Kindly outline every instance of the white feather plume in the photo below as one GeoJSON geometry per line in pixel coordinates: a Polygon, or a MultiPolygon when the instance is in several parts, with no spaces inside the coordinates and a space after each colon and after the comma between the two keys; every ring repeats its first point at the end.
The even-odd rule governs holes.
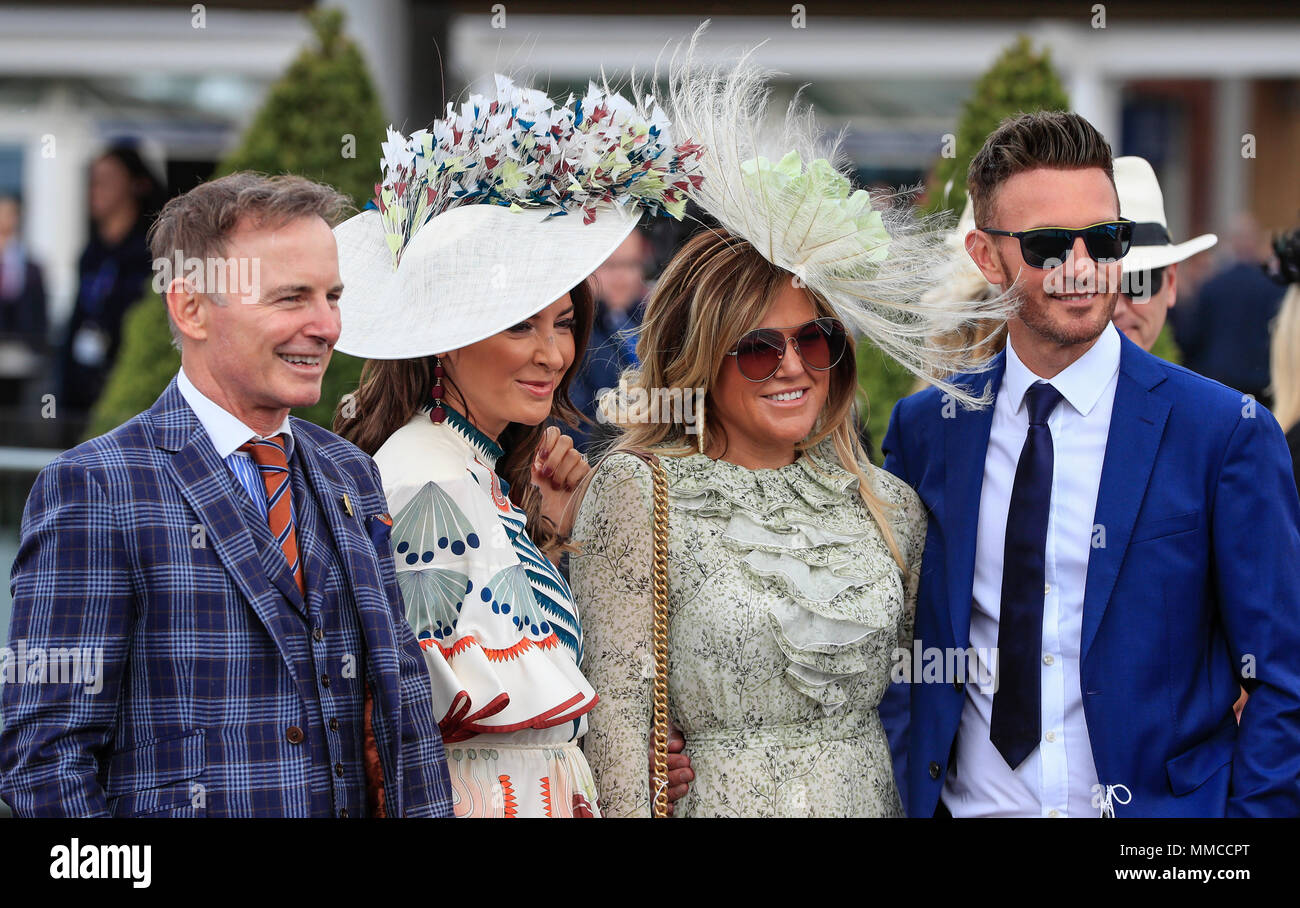
{"type": "Polygon", "coordinates": [[[695,52],[703,26],[684,50],[674,55],[669,74],[669,115],[676,129],[704,147],[697,172],[704,179],[687,195],[728,233],[746,241],[771,263],[790,272],[833,307],[854,333],[867,337],[910,372],[941,387],[965,406],[978,405],[988,399],[985,390],[949,384],[943,377],[984,368],[996,350],[950,346],[954,330],[974,320],[1007,319],[1015,312],[1014,300],[1003,294],[987,300],[964,299],[944,287],[952,278],[952,256],[943,219],[918,219],[909,194],[854,191],[840,169],[842,136],[828,137],[816,126],[813,110],[796,96],[783,117],[771,118],[769,73],[755,65],[751,50],[730,67],[700,64],[695,52]]]}

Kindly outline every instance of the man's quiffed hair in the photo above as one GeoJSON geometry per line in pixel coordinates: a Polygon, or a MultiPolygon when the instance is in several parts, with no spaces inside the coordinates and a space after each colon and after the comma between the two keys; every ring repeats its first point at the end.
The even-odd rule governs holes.
{"type": "Polygon", "coordinates": [[[1036,168],[1074,169],[1101,168],[1113,184],[1113,159],[1109,144],[1094,126],[1078,114],[1061,111],[1040,111],[1020,114],[1006,119],[990,134],[970,165],[967,184],[977,227],[992,227],[993,201],[997,188],[1012,176],[1036,168]]]}
{"type": "MultiPolygon", "coordinates": [[[[203,183],[186,193],[172,199],[163,207],[149,232],[149,241],[154,262],[197,259],[204,261],[225,256],[227,240],[246,217],[260,226],[278,227],[302,217],[319,216],[332,228],[352,206],[349,199],[332,187],[292,175],[270,176],[244,171],[203,183]]],[[[174,346],[180,343],[174,323],[171,327],[174,346]]]]}

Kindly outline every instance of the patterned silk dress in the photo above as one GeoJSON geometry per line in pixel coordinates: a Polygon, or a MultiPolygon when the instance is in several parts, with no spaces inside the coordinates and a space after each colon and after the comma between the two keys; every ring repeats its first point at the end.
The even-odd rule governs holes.
{"type": "Polygon", "coordinates": [[[509,485],[493,472],[502,449],[451,408],[443,424],[432,424],[427,412],[420,412],[385,443],[375,455],[393,520],[393,553],[407,617],[421,645],[431,677],[434,706],[447,751],[456,816],[557,817],[598,815],[596,787],[578,743],[597,696],[578,668],[583,646],[582,631],[566,580],[527,536],[524,513],[508,500],[509,485]]]}
{"type": "MultiPolygon", "coordinates": [[[[839,464],[829,441],[780,469],[753,470],[705,456],[661,457],[669,488],[669,713],[685,737],[695,777],[686,796],[674,805],[674,816],[900,816],[902,808],[892,773],[888,744],[877,711],[899,647],[910,648],[926,517],[913,490],[883,470],[867,468],[907,568],[901,570],[857,490],[857,477],[839,464]]],[[[604,816],[648,816],[648,745],[654,668],[651,651],[651,475],[649,467],[632,455],[614,454],[599,466],[577,516],[572,540],[582,551],[571,557],[572,589],[586,616],[585,670],[600,696],[584,745],[600,789],[604,816]]]]}

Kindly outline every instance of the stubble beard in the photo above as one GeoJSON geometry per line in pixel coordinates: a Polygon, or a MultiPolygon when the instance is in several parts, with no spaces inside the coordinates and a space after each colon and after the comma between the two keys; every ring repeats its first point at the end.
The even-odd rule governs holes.
{"type": "Polygon", "coordinates": [[[1017,316],[1030,331],[1057,346],[1068,347],[1091,343],[1097,339],[1112,320],[1118,300],[1118,290],[1112,290],[1106,297],[1106,303],[1099,314],[1097,322],[1071,330],[1069,326],[1061,325],[1054,321],[1051,314],[1052,299],[1043,290],[1034,291],[1009,274],[1004,264],[1000,263],[1004,287],[1010,287],[1012,296],[1017,306],[1017,316]]]}

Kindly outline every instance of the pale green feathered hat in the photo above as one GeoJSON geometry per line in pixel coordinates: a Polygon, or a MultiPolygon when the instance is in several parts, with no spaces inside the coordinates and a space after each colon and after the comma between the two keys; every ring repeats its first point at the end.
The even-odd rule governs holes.
{"type": "MultiPolygon", "coordinates": [[[[730,234],[749,243],[769,262],[792,273],[831,306],[854,334],[868,338],[893,359],[924,380],[985,367],[992,351],[986,347],[967,349],[950,347],[953,332],[969,321],[1008,318],[1016,310],[1013,300],[1003,294],[987,300],[967,300],[945,286],[951,275],[951,250],[945,243],[951,224],[917,217],[909,194],[855,189],[841,168],[842,136],[829,136],[816,125],[812,108],[796,97],[782,116],[771,111],[769,74],[754,63],[752,50],[730,66],[704,65],[695,58],[702,27],[685,50],[675,56],[670,70],[669,117],[675,128],[703,147],[697,172],[703,179],[688,190],[688,197],[730,234]]],[[[968,389],[935,381],[966,405],[981,400],[968,389]]]]}

